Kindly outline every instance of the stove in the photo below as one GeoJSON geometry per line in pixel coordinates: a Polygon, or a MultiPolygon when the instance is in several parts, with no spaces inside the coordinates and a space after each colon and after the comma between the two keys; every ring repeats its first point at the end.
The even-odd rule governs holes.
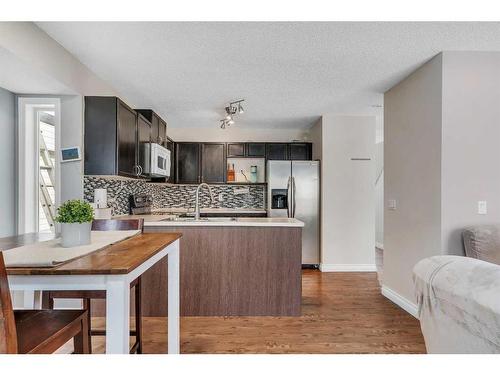
{"type": "Polygon", "coordinates": [[[139,193],[141,194],[134,194],[130,195],[129,200],[130,209],[129,213],[135,215],[148,214],[152,214],[153,199],[151,195],[145,194],[139,193]]]}

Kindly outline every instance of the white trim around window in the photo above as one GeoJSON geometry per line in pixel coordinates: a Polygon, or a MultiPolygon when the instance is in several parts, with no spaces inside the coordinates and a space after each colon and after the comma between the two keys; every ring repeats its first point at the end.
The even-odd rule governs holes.
{"type": "Polygon", "coordinates": [[[60,203],[60,173],[59,152],[61,141],[61,112],[60,98],[44,97],[18,97],[17,108],[17,194],[17,219],[18,217],[17,230],[18,234],[37,232],[38,228],[39,170],[39,138],[37,116],[37,110],[50,108],[54,110],[55,114],[55,147],[56,151],[55,170],[55,200],[56,208],[60,203]]]}

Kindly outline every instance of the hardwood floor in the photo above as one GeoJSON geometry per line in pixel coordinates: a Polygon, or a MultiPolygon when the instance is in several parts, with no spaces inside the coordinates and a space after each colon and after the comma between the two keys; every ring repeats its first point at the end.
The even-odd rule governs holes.
{"type": "MultiPolygon", "coordinates": [[[[425,347],[418,320],[414,318],[381,295],[376,273],[324,273],[307,269],[303,274],[302,315],[297,317],[184,317],[181,321],[181,353],[425,353],[425,347]]],[[[166,353],[166,318],[144,318],[144,353],[166,353]]],[[[103,338],[96,337],[94,341],[94,353],[104,352],[103,338]]],[[[97,324],[103,324],[102,318],[98,318],[97,324]]]]}

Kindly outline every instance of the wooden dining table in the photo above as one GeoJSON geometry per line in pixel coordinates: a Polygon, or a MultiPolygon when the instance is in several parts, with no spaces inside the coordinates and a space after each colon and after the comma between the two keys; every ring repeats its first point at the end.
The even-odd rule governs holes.
{"type": "MultiPolygon", "coordinates": [[[[180,346],[179,259],[179,241],[181,233],[141,233],[83,256],[52,267],[7,268],[8,280],[11,291],[22,291],[34,294],[44,290],[106,290],[106,353],[129,354],[130,294],[130,283],[162,259],[167,256],[168,272],[168,354],[180,354],[180,346]]],[[[0,250],[6,250],[41,241],[50,239],[50,235],[28,234],[0,239],[0,250]]]]}

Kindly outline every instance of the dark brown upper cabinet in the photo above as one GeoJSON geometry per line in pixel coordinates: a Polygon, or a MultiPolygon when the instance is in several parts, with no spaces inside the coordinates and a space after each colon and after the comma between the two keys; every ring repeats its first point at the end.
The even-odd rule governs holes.
{"type": "Polygon", "coordinates": [[[266,159],[269,160],[287,160],[288,158],[288,144],[286,143],[267,143],[266,146],[266,159]]]}
{"type": "Polygon", "coordinates": [[[138,159],[139,175],[145,176],[146,165],[145,164],[150,162],[151,155],[150,152],[150,148],[145,146],[151,143],[151,131],[152,127],[150,122],[139,113],[137,123],[138,155],[138,159]]]}
{"type": "Polygon", "coordinates": [[[158,130],[158,143],[163,146],[166,147],[168,143],[167,132],[167,123],[160,118],[159,117],[158,130]]]}
{"type": "Polygon", "coordinates": [[[208,183],[224,183],[226,180],[226,168],[225,143],[203,143],[201,146],[201,181],[208,183]]]}
{"type": "Polygon", "coordinates": [[[265,157],[266,155],[266,144],[264,143],[247,143],[247,151],[246,155],[249,157],[265,157]]]}
{"type": "Polygon", "coordinates": [[[137,113],[117,97],[104,97],[86,96],[85,101],[85,110],[84,115],[85,119],[84,146],[84,174],[89,175],[119,175],[133,177],[137,176],[141,170],[138,166],[137,113]]]}
{"type": "Polygon", "coordinates": [[[200,155],[201,143],[185,142],[175,142],[175,149],[176,183],[183,184],[195,184],[201,182],[200,155]]]}
{"type": "Polygon", "coordinates": [[[245,151],[245,143],[227,143],[227,157],[244,157],[246,156],[245,151]]]}
{"type": "Polygon", "coordinates": [[[144,116],[151,124],[151,142],[160,144],[165,147],[167,144],[167,123],[156,113],[150,109],[137,109],[136,111],[140,114],[144,116]]]}
{"type": "Polygon", "coordinates": [[[175,183],[175,174],[176,170],[175,165],[175,142],[171,139],[167,137],[166,139],[166,143],[165,147],[170,151],[170,163],[171,161],[170,170],[170,175],[168,179],[166,179],[166,182],[173,183],[175,183]]]}
{"type": "Polygon", "coordinates": [[[312,158],[312,144],[310,143],[290,143],[288,147],[289,147],[289,159],[292,160],[311,160],[312,158]]]}

